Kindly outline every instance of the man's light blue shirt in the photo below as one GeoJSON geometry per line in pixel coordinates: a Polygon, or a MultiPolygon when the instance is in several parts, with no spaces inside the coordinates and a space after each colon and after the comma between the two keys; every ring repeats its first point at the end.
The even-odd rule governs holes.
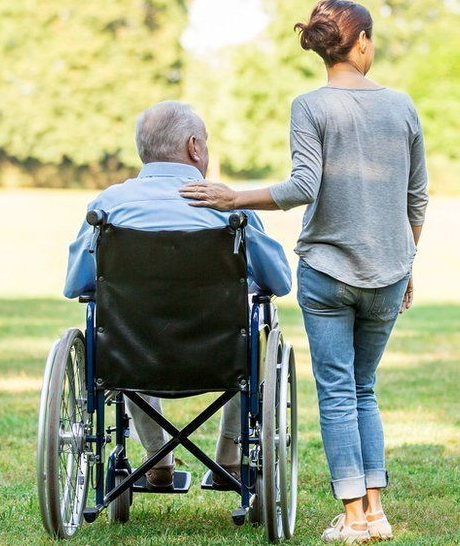
{"type": "MultiPolygon", "coordinates": [[[[201,173],[195,167],[185,164],[156,162],[144,165],[137,178],[128,180],[123,183],[110,186],[88,205],[88,209],[103,209],[108,215],[108,221],[114,225],[148,231],[165,230],[180,230],[187,231],[217,227],[221,227],[228,224],[229,212],[221,212],[210,209],[193,207],[179,193],[179,188],[192,181],[203,180],[201,173]]],[[[248,217],[248,224],[245,231],[248,263],[248,281],[251,288],[254,283],[259,287],[279,296],[287,294],[291,287],[291,272],[282,246],[266,234],[260,219],[254,211],[244,211],[248,217]]],[[[64,291],[65,297],[72,298],[95,290],[96,264],[94,253],[90,253],[90,249],[94,244],[94,230],[85,220],[76,239],[70,246],[67,276],[64,291]]]]}

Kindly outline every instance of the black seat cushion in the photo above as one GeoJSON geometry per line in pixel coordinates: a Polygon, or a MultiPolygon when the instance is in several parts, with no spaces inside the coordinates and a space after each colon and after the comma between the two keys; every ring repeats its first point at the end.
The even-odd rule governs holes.
{"type": "Polygon", "coordinates": [[[117,388],[147,392],[164,397],[180,397],[209,391],[238,390],[240,379],[247,379],[248,345],[247,263],[243,245],[238,255],[233,253],[234,233],[229,227],[190,232],[174,231],[150,232],[117,227],[109,224],[103,227],[97,249],[96,376],[99,380],[98,385],[107,389],[117,388]]]}

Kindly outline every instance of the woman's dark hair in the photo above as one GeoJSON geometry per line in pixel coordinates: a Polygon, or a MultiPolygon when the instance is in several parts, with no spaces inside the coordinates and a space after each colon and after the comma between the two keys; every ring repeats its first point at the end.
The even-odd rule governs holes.
{"type": "Polygon", "coordinates": [[[299,31],[301,45],[304,50],[312,50],[322,57],[327,66],[331,66],[339,62],[345,61],[361,32],[365,31],[367,37],[371,40],[373,23],[371,15],[365,7],[352,1],[342,0],[324,0],[319,2],[313,10],[308,24],[298,23],[294,26],[294,30],[299,31]]]}

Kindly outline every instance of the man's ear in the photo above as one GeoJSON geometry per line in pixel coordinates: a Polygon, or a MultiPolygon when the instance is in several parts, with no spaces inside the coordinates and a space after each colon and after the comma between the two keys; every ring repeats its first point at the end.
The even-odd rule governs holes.
{"type": "Polygon", "coordinates": [[[193,134],[189,139],[187,145],[188,153],[191,160],[197,163],[200,161],[200,157],[197,151],[196,143],[197,141],[196,137],[193,134]]]}

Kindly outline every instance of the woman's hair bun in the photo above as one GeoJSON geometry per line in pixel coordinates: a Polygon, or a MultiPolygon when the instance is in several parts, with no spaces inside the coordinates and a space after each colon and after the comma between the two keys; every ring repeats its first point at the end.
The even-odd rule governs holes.
{"type": "Polygon", "coordinates": [[[329,67],[337,63],[346,61],[351,50],[363,30],[370,40],[372,36],[373,21],[369,12],[364,6],[349,0],[321,0],[313,10],[308,23],[297,23],[293,29],[299,32],[301,47],[306,50],[312,50],[319,54],[329,67]]]}
{"type": "Polygon", "coordinates": [[[294,28],[297,31],[299,31],[301,45],[304,50],[325,50],[339,46],[341,42],[341,37],[339,28],[334,20],[318,17],[306,24],[302,23],[297,23],[294,28]]]}

